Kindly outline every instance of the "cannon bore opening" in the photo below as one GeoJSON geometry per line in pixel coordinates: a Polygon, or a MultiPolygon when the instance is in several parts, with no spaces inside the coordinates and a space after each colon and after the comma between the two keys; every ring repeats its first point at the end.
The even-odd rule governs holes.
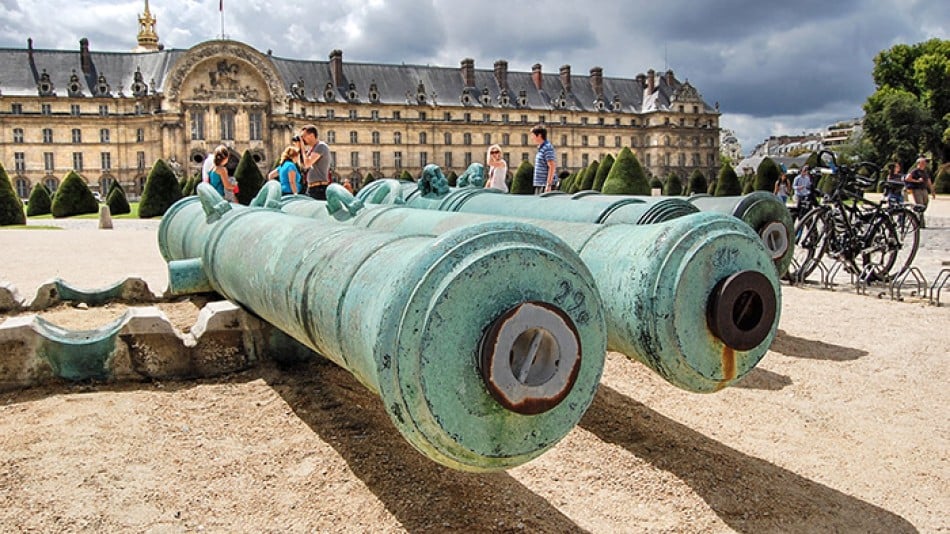
{"type": "Polygon", "coordinates": [[[781,259],[786,253],[790,245],[790,237],[788,234],[788,229],[781,221],[772,221],[761,227],[759,234],[761,239],[773,260],[781,259]]]}
{"type": "Polygon", "coordinates": [[[707,313],[707,323],[711,332],[727,346],[736,350],[749,350],[757,346],[768,337],[777,313],[777,301],[774,289],[766,276],[758,271],[744,270],[733,274],[722,280],[715,286],[708,302],[707,313]]]}
{"type": "Polygon", "coordinates": [[[581,348],[579,335],[571,318],[562,310],[550,304],[531,301],[514,306],[496,319],[484,333],[479,350],[479,368],[486,387],[494,399],[507,409],[525,415],[540,414],[557,406],[573,388],[581,364],[581,348]]]}

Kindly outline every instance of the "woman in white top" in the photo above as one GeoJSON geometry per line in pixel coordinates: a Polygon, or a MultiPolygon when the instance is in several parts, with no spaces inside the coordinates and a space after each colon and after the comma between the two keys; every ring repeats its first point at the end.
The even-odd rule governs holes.
{"type": "Polygon", "coordinates": [[[487,158],[487,178],[485,183],[485,187],[498,189],[504,192],[508,192],[508,188],[506,184],[507,164],[501,156],[501,148],[497,143],[489,147],[487,158]]]}

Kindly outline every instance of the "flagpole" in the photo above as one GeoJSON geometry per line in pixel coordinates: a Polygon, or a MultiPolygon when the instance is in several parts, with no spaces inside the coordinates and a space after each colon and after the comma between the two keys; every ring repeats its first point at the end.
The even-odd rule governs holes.
{"type": "Polygon", "coordinates": [[[221,24],[221,40],[225,39],[224,24],[223,4],[223,0],[219,0],[220,26],[221,24]]]}

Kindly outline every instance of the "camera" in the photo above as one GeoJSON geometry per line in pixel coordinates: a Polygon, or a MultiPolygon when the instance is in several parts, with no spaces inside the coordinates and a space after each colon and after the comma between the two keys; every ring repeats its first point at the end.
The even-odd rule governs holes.
{"type": "Polygon", "coordinates": [[[296,135],[291,138],[292,142],[299,142],[301,139],[299,135],[296,135]]]}

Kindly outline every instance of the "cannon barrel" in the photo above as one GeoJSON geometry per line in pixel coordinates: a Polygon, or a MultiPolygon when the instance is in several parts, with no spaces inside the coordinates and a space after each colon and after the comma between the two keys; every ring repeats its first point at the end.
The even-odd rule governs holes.
{"type": "Polygon", "coordinates": [[[169,271],[194,269],[197,262],[214,289],[352,373],[379,396],[396,427],[414,447],[437,462],[462,471],[502,470],[527,462],[555,444],[575,426],[592,401],[601,376],[606,348],[606,330],[601,300],[591,274],[573,250],[550,233],[530,225],[506,223],[472,225],[436,236],[410,236],[340,225],[316,225],[313,220],[266,209],[235,206],[215,214],[220,197],[209,187],[199,184],[200,202],[181,200],[162,220],[160,249],[170,256],[169,271]],[[204,215],[217,216],[219,220],[206,224],[204,215]]]}
{"type": "MultiPolygon", "coordinates": [[[[603,225],[533,219],[529,222],[561,237],[586,262],[600,288],[607,318],[608,348],[625,354],[649,367],[677,387],[694,392],[712,392],[732,384],[744,377],[761,359],[776,336],[780,307],[780,284],[763,245],[747,225],[733,217],[717,213],[696,213],[655,225],[603,225]]],[[[287,213],[321,219],[320,226],[329,221],[344,222],[368,228],[384,228],[395,233],[435,235],[472,224],[488,221],[528,221],[518,218],[421,210],[397,206],[368,205],[351,213],[342,209],[327,210],[336,198],[349,196],[345,190],[330,185],[327,204],[307,198],[285,198],[281,209],[287,213]]]]}
{"type": "Polygon", "coordinates": [[[740,197],[717,197],[706,195],[694,195],[685,199],[702,211],[725,213],[741,219],[757,233],[770,253],[779,277],[784,276],[790,266],[794,252],[794,224],[790,213],[784,203],[774,194],[764,191],[757,191],[740,197]]]}
{"type": "Polygon", "coordinates": [[[357,195],[358,199],[367,203],[400,203],[412,208],[446,211],[576,222],[607,224],[648,224],[670,219],[699,211],[699,209],[682,199],[670,199],[661,204],[634,197],[604,196],[585,198],[586,202],[575,202],[565,195],[533,196],[505,194],[496,189],[475,187],[449,188],[447,194],[422,193],[420,185],[412,182],[387,179],[372,182],[357,195]]]}

